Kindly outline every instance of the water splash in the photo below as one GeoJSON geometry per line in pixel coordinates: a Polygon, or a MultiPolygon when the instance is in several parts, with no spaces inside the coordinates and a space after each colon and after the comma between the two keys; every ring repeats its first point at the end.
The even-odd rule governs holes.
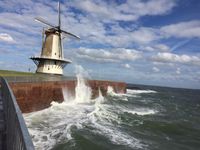
{"type": "MultiPolygon", "coordinates": [[[[99,97],[92,101],[91,98],[91,88],[87,84],[85,78],[87,74],[81,66],[76,66],[77,76],[77,83],[75,91],[75,96],[70,95],[67,88],[63,88],[63,95],[64,99],[65,99],[63,103],[52,102],[51,107],[44,110],[27,114],[24,114],[25,120],[28,128],[33,140],[36,150],[44,149],[49,150],[53,148],[56,144],[61,143],[65,143],[69,141],[76,143],[73,136],[73,129],[77,130],[76,131],[81,129],[84,130],[85,126],[94,129],[89,131],[99,135],[104,136],[110,141],[115,144],[120,145],[124,145],[128,146],[132,148],[142,148],[143,146],[138,139],[135,138],[120,130],[116,125],[112,123],[113,121],[117,122],[119,121],[118,114],[115,113],[108,104],[106,104],[107,98],[103,97],[101,92],[99,89],[99,97]]],[[[109,88],[108,92],[115,94],[113,89],[109,88]]]]}
{"type": "Polygon", "coordinates": [[[62,87],[62,92],[64,100],[65,104],[66,103],[74,101],[75,98],[74,97],[70,91],[69,93],[69,89],[68,91],[67,87],[62,87]]]}
{"type": "MultiPolygon", "coordinates": [[[[111,96],[118,97],[120,98],[118,99],[113,99],[116,100],[128,101],[127,96],[129,95],[121,93],[117,93],[115,92],[113,87],[112,86],[108,86],[107,90],[107,94],[111,96]]],[[[132,96],[132,95],[131,94],[131,96],[132,96]]]]}
{"type": "Polygon", "coordinates": [[[62,90],[64,101],[65,102],[70,103],[68,102],[73,103],[89,103],[93,100],[91,100],[92,92],[91,88],[87,85],[87,81],[86,78],[89,78],[89,74],[87,72],[82,66],[78,65],[75,66],[76,70],[76,75],[77,81],[75,89],[75,93],[74,97],[68,90],[67,87],[63,87],[62,90]]]}
{"type": "Polygon", "coordinates": [[[83,74],[77,74],[77,84],[75,90],[75,101],[78,103],[87,103],[91,101],[91,97],[92,93],[91,88],[88,86],[87,85],[85,80],[82,75],[83,74]]]}
{"type": "Polygon", "coordinates": [[[116,94],[114,91],[113,87],[112,86],[108,86],[107,91],[108,94],[112,95],[116,94]]]}
{"type": "Polygon", "coordinates": [[[86,81],[84,75],[87,75],[87,72],[83,69],[84,68],[80,66],[76,66],[76,68],[77,76],[76,74],[77,80],[77,84],[75,90],[75,101],[78,103],[86,103],[91,102],[91,97],[92,93],[91,89],[86,83],[86,81]]]}

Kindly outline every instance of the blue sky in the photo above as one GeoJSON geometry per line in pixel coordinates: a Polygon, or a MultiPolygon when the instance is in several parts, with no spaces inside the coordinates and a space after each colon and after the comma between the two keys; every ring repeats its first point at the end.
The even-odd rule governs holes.
{"type": "MultiPolygon", "coordinates": [[[[115,80],[125,81],[131,83],[157,85],[190,88],[200,88],[200,0],[66,0],[61,2],[62,16],[62,28],[75,34],[81,37],[80,41],[70,38],[64,40],[64,48],[65,58],[70,59],[74,62],[64,69],[65,75],[75,75],[75,65],[82,65],[89,73],[92,78],[115,80]]],[[[40,16],[47,20],[53,24],[57,24],[57,1],[43,0],[0,0],[0,69],[27,71],[29,67],[34,72],[36,68],[35,64],[28,58],[31,56],[39,55],[41,50],[41,33],[43,25],[34,21],[34,17],[40,16]]]]}

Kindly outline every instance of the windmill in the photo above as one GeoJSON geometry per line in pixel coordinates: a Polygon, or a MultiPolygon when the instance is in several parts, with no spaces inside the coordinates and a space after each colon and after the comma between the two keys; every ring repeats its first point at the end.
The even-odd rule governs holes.
{"type": "Polygon", "coordinates": [[[43,37],[42,41],[43,41],[42,45],[42,49],[41,54],[39,57],[33,57],[29,58],[32,59],[36,65],[37,67],[36,73],[42,73],[53,74],[62,75],[63,73],[63,68],[69,63],[71,63],[71,61],[66,59],[64,59],[64,56],[62,46],[62,36],[71,36],[77,39],[81,39],[79,37],[69,32],[65,31],[61,29],[61,23],[60,8],[60,4],[58,1],[58,26],[52,25],[42,18],[38,17],[34,18],[36,19],[34,20],[44,24],[48,27],[47,29],[43,29],[43,34],[42,32],[43,37]]]}

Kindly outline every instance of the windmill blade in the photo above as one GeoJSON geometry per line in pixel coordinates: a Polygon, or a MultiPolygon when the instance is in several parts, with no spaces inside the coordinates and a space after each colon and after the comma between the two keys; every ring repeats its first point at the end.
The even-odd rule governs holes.
{"type": "Polygon", "coordinates": [[[58,0],[58,26],[60,29],[61,24],[60,11],[60,2],[58,0]]]}
{"type": "Polygon", "coordinates": [[[47,21],[40,17],[36,17],[35,20],[36,21],[44,24],[53,28],[57,28],[57,27],[47,22],[47,21]]]}
{"type": "Polygon", "coordinates": [[[44,41],[45,30],[43,26],[42,35],[42,43],[43,45],[44,41]]]}
{"type": "Polygon", "coordinates": [[[69,35],[76,38],[80,40],[80,37],[73,34],[69,32],[62,30],[60,31],[63,33],[69,35]]]}

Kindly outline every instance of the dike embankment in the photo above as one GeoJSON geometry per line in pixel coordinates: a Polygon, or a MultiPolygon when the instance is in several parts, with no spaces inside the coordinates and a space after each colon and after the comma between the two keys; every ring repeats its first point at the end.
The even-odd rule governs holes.
{"type": "MultiPolygon", "coordinates": [[[[22,112],[25,113],[41,110],[49,107],[52,101],[61,102],[64,100],[63,91],[63,89],[68,91],[66,92],[72,96],[76,95],[75,94],[75,90],[77,82],[77,80],[68,80],[64,81],[53,81],[27,82],[17,82],[13,81],[9,82],[9,84],[15,96],[19,106],[22,112]]],[[[109,81],[93,80],[88,80],[86,84],[87,84],[87,86],[91,87],[92,93],[92,98],[96,98],[99,94],[99,89],[104,97],[107,93],[108,87],[111,86],[117,94],[118,93],[126,93],[126,83],[122,82],[109,81]]]]}

